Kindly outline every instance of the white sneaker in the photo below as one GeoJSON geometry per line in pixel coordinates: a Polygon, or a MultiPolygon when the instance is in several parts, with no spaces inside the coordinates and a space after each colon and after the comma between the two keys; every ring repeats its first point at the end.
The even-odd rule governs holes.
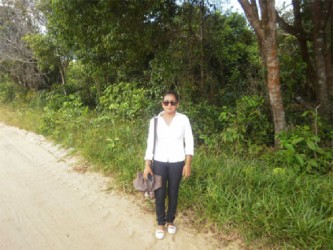
{"type": "Polygon", "coordinates": [[[176,226],[175,226],[171,224],[167,226],[168,233],[171,234],[175,234],[177,229],[176,226]]]}
{"type": "Polygon", "coordinates": [[[156,238],[161,240],[162,239],[164,238],[164,234],[165,234],[164,230],[160,229],[157,229],[155,232],[155,236],[156,238]]]}

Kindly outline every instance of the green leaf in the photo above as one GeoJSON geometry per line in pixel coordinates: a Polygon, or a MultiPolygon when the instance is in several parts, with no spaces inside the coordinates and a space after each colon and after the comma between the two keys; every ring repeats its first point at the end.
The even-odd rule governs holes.
{"type": "Polygon", "coordinates": [[[318,146],[316,150],[317,153],[321,154],[325,154],[325,151],[321,148],[318,146]]]}
{"type": "Polygon", "coordinates": [[[278,175],[278,174],[283,175],[285,174],[285,169],[283,168],[274,168],[273,170],[273,174],[278,175]]]}
{"type": "Polygon", "coordinates": [[[315,159],[311,159],[308,161],[308,165],[314,167],[318,167],[318,163],[315,159]]]}
{"type": "Polygon", "coordinates": [[[314,151],[316,151],[317,147],[317,146],[314,142],[310,140],[306,140],[306,143],[309,148],[314,151]]]}
{"type": "Polygon", "coordinates": [[[286,149],[293,151],[295,151],[295,150],[292,144],[287,143],[284,145],[286,149]]]}
{"type": "Polygon", "coordinates": [[[292,144],[294,144],[294,145],[304,140],[304,137],[297,137],[299,138],[295,138],[292,140],[292,144]]]}
{"type": "Polygon", "coordinates": [[[304,161],[302,157],[300,155],[296,154],[295,157],[296,161],[302,166],[304,165],[304,161]]]}

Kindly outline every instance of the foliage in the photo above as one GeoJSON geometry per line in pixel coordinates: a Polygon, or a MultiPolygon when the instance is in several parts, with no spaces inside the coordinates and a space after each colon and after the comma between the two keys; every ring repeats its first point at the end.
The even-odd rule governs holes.
{"type": "Polygon", "coordinates": [[[134,83],[120,83],[111,85],[105,89],[103,93],[99,99],[99,103],[96,109],[104,113],[109,113],[115,116],[124,120],[130,120],[137,119],[141,117],[149,117],[152,113],[152,108],[154,108],[154,101],[150,100],[148,95],[148,91],[143,88],[136,87],[134,83]]]}
{"type": "Polygon", "coordinates": [[[60,107],[54,106],[61,104],[52,102],[55,99],[48,99],[49,107],[47,104],[44,109],[45,113],[42,117],[41,131],[46,135],[50,135],[58,141],[62,141],[64,143],[69,146],[75,145],[75,139],[74,134],[82,130],[85,125],[85,117],[88,113],[88,107],[83,106],[80,96],[73,94],[71,94],[65,97],[60,107]],[[67,131],[67,133],[63,133],[63,131],[67,131]]]}
{"type": "Polygon", "coordinates": [[[178,16],[174,18],[174,24],[175,36],[171,37],[169,46],[164,50],[159,51],[154,58],[150,62],[150,69],[149,73],[153,84],[175,85],[179,92],[183,93],[186,101],[191,100],[194,104],[205,100],[210,104],[220,105],[223,103],[232,103],[241,94],[253,88],[257,89],[251,76],[258,78],[258,64],[255,63],[258,59],[256,47],[253,34],[249,31],[247,26],[243,17],[235,13],[229,16],[221,15],[219,12],[211,13],[206,9],[204,9],[204,14],[200,13],[200,7],[184,4],[180,7],[178,16]]]}
{"type": "MultiPolygon", "coordinates": [[[[332,148],[326,147],[321,146],[321,138],[313,132],[309,126],[305,125],[303,126],[297,126],[292,129],[288,131],[283,132],[278,135],[278,139],[281,145],[281,149],[275,153],[272,157],[274,164],[283,168],[288,168],[292,167],[296,172],[319,173],[326,173],[333,170],[333,152],[332,148]]],[[[328,135],[332,141],[333,135],[332,132],[328,135]]]]}
{"type": "Polygon", "coordinates": [[[174,1],[160,1],[150,0],[142,4],[138,1],[130,1],[125,4],[121,0],[111,1],[78,1],[44,1],[46,6],[46,14],[48,18],[48,29],[54,34],[70,48],[74,51],[77,58],[95,69],[102,69],[104,74],[108,79],[108,81],[129,81],[136,80],[141,77],[156,49],[162,45],[168,34],[168,24],[170,17],[174,12],[175,5],[174,1]]]}
{"type": "Polygon", "coordinates": [[[191,102],[185,102],[185,104],[181,104],[180,110],[184,110],[184,113],[190,118],[192,128],[197,144],[201,144],[203,143],[209,147],[216,147],[216,135],[222,128],[221,124],[218,119],[221,109],[213,105],[211,105],[206,102],[196,104],[191,102]]]}
{"type": "Polygon", "coordinates": [[[223,130],[220,134],[220,139],[223,144],[230,146],[232,150],[236,149],[241,151],[247,148],[249,154],[256,153],[263,148],[261,148],[262,143],[269,145],[273,143],[272,136],[273,132],[271,123],[269,121],[265,111],[265,99],[259,96],[244,96],[236,102],[236,108],[230,108],[224,107],[219,117],[219,121],[223,124],[223,130]]]}
{"type": "Polygon", "coordinates": [[[280,78],[284,99],[286,104],[289,105],[295,102],[297,96],[301,95],[308,100],[310,100],[314,97],[308,95],[314,92],[308,90],[312,86],[308,86],[306,76],[306,66],[299,54],[300,54],[299,48],[295,40],[292,36],[287,35],[285,36],[281,36],[280,40],[279,53],[279,58],[281,69],[280,78]]]}
{"type": "Polygon", "coordinates": [[[65,87],[66,93],[75,93],[79,94],[83,103],[91,108],[95,108],[98,102],[98,98],[102,91],[105,87],[100,81],[100,76],[98,71],[92,71],[89,65],[84,65],[79,61],[73,61],[69,63],[67,68],[66,75],[67,75],[65,87]]]}
{"type": "Polygon", "coordinates": [[[8,103],[12,102],[15,98],[16,92],[15,87],[12,83],[8,82],[1,82],[0,85],[0,102],[3,103],[8,103]]]}
{"type": "Polygon", "coordinates": [[[65,83],[65,69],[68,64],[70,53],[66,51],[61,51],[64,50],[51,35],[45,34],[30,34],[23,37],[23,40],[26,41],[32,51],[35,61],[36,59],[39,70],[48,76],[46,81],[48,85],[56,83],[65,83]],[[63,56],[67,54],[67,57],[63,56]]]}
{"type": "Polygon", "coordinates": [[[9,102],[12,106],[25,107],[30,107],[38,109],[39,108],[43,106],[42,99],[40,93],[33,91],[28,88],[22,87],[13,83],[13,82],[6,80],[8,81],[0,82],[0,103],[8,104],[9,102]]]}
{"type": "Polygon", "coordinates": [[[163,85],[167,88],[174,87],[183,95],[182,99],[197,102],[207,97],[210,104],[219,104],[225,101],[232,102],[238,96],[230,96],[228,88],[242,90],[257,88],[256,83],[259,76],[258,57],[253,33],[249,29],[243,17],[236,13],[225,15],[208,6],[202,6],[194,2],[179,4],[174,1],[146,1],[144,5],[135,0],[124,4],[120,1],[105,2],[101,1],[69,1],[65,2],[44,0],[42,9],[48,20],[48,36],[54,39],[60,46],[56,46],[55,50],[60,52],[61,57],[68,57],[69,52],[74,54],[76,59],[93,73],[105,77],[100,83],[105,86],[109,82],[117,83],[124,82],[137,82],[144,86],[152,86],[157,87],[163,85]]]}
{"type": "Polygon", "coordinates": [[[304,75],[305,80],[300,85],[305,90],[297,96],[304,96],[308,101],[320,103],[319,113],[332,121],[332,110],[333,104],[331,99],[331,94],[329,90],[332,85],[332,81],[329,76],[328,72],[332,72],[333,68],[331,62],[332,54],[330,50],[332,47],[332,40],[328,38],[332,36],[332,22],[328,21],[332,19],[333,11],[326,11],[331,9],[332,5],[332,1],[328,0],[324,0],[304,1],[296,0],[292,2],[292,11],[277,16],[277,21],[284,32],[293,36],[297,42],[293,45],[299,49],[299,55],[292,60],[296,66],[301,64],[305,72],[301,75],[297,75],[296,78],[304,75]]]}

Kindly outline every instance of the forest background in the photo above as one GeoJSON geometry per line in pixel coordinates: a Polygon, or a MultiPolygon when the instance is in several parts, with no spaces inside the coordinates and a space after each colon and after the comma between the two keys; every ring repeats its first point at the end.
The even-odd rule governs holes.
{"type": "Polygon", "coordinates": [[[194,225],[242,238],[247,245],[259,247],[333,249],[333,217],[332,171],[333,163],[333,66],[332,62],[333,4],[328,0],[293,0],[291,5],[275,8],[274,1],[239,1],[246,15],[220,8],[221,1],[195,0],[180,1],[168,0],[123,1],[81,0],[64,1],[56,0],[0,0],[0,84],[1,120],[45,135],[77,151],[101,170],[116,177],[120,188],[133,193],[132,180],[137,170],[142,169],[149,119],[160,111],[161,93],[172,88],[180,94],[180,111],[188,115],[192,123],[196,148],[191,178],[182,184],[180,198],[180,211],[191,216],[194,225]]]}

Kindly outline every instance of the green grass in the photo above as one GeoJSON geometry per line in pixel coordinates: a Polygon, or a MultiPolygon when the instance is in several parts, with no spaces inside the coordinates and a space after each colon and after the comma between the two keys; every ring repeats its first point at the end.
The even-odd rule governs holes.
{"type": "Polygon", "coordinates": [[[333,203],[332,190],[333,185],[332,178],[328,176],[311,176],[307,175],[299,176],[290,171],[283,173],[274,173],[273,168],[255,160],[242,160],[235,158],[216,157],[212,158],[207,154],[199,151],[194,161],[193,178],[182,186],[181,204],[183,208],[191,207],[194,203],[198,214],[198,218],[204,218],[214,222],[221,228],[226,226],[235,228],[250,241],[259,238],[266,237],[270,244],[284,244],[302,248],[309,247],[317,249],[332,247],[332,207],[333,203]]]}
{"type": "MultiPolygon", "coordinates": [[[[184,212],[191,211],[195,224],[199,225],[203,223],[214,225],[215,230],[239,233],[250,245],[259,240],[267,248],[333,249],[333,183],[331,175],[298,175],[291,171],[280,172],[266,162],[255,159],[249,159],[238,157],[234,154],[211,154],[206,148],[197,148],[193,163],[193,172],[191,178],[183,182],[181,186],[179,202],[179,209],[184,212]]],[[[112,173],[116,178],[119,187],[129,192],[133,192],[132,181],[137,170],[143,168],[143,156],[145,148],[148,121],[118,121],[111,114],[100,116],[94,112],[82,113],[79,108],[73,113],[70,109],[47,114],[43,111],[28,108],[20,109],[2,105],[0,109],[0,120],[25,129],[41,132],[62,144],[74,148],[87,159],[106,173],[112,173]]]]}
{"type": "Polygon", "coordinates": [[[22,108],[15,107],[7,105],[1,104],[0,105],[0,121],[13,126],[31,131],[40,132],[39,128],[41,120],[40,119],[43,113],[42,110],[36,109],[31,109],[27,107],[22,109],[22,108]]]}

